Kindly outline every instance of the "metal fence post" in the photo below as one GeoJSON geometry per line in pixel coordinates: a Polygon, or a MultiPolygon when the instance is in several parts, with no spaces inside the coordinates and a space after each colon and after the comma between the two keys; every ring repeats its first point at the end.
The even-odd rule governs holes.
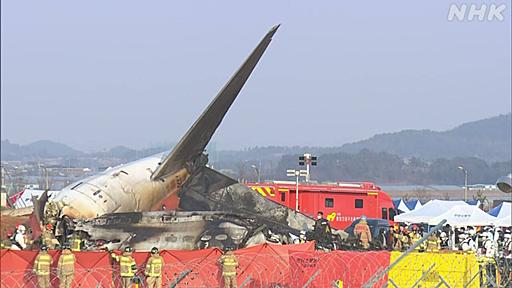
{"type": "Polygon", "coordinates": [[[308,280],[302,287],[303,288],[307,288],[311,283],[318,275],[320,272],[320,270],[317,270],[308,280]]]}
{"type": "Polygon", "coordinates": [[[172,288],[176,287],[179,282],[183,280],[188,274],[192,272],[192,270],[191,269],[187,269],[180,273],[176,279],[172,282],[171,283],[169,287],[172,288]]]}
{"type": "Polygon", "coordinates": [[[246,285],[248,284],[251,279],[251,275],[249,275],[242,283],[239,287],[242,288],[246,285]]]}

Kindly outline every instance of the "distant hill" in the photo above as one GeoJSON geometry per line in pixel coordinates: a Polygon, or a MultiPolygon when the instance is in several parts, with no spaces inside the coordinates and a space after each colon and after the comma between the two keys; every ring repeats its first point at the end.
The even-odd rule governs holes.
{"type": "MultiPolygon", "coordinates": [[[[473,157],[489,162],[499,162],[511,160],[512,134],[512,114],[508,114],[463,124],[451,130],[439,132],[430,130],[406,130],[394,133],[379,134],[365,140],[336,147],[272,146],[247,148],[240,151],[218,151],[214,149],[206,149],[211,163],[218,167],[227,167],[232,169],[244,161],[273,161],[277,163],[283,156],[300,154],[307,152],[320,156],[325,154],[346,153],[356,154],[365,149],[376,152],[384,152],[407,158],[414,157],[430,161],[441,158],[450,159],[461,157],[473,157]]],[[[46,158],[114,158],[118,158],[121,164],[160,152],[169,151],[176,143],[172,143],[148,149],[137,150],[122,146],[117,146],[105,151],[85,154],[66,145],[46,140],[34,142],[28,145],[20,145],[11,143],[7,140],[1,140],[1,160],[32,160],[46,158]]]]}
{"type": "Polygon", "coordinates": [[[58,157],[66,158],[84,156],[83,152],[74,149],[64,144],[59,143],[47,140],[40,140],[27,145],[21,145],[12,143],[8,140],[1,140],[1,160],[32,160],[44,158],[60,158],[58,157]]]}
{"type": "Polygon", "coordinates": [[[353,143],[343,145],[341,151],[351,153],[357,153],[363,149],[379,152],[385,152],[398,155],[404,157],[416,157],[431,160],[441,158],[468,157],[474,157],[489,161],[503,161],[511,159],[512,141],[512,114],[508,114],[463,124],[453,129],[440,132],[429,130],[406,130],[394,133],[378,134],[368,139],[353,143]]]}

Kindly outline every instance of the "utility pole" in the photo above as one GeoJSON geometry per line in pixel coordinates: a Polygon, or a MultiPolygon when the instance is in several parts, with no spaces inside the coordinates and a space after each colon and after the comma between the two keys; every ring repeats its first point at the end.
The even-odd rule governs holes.
{"type": "Polygon", "coordinates": [[[259,163],[259,167],[255,165],[251,165],[252,168],[256,171],[257,175],[257,182],[260,183],[261,181],[261,160],[259,163]]]}
{"type": "Polygon", "coordinates": [[[306,176],[305,180],[307,184],[308,183],[310,182],[310,166],[317,166],[317,157],[309,153],[306,153],[301,156],[299,156],[299,166],[303,166],[306,165],[306,176]]]}
{"type": "Polygon", "coordinates": [[[296,178],[296,182],[295,201],[295,211],[299,212],[299,176],[307,177],[307,172],[306,170],[288,169],[287,172],[287,176],[290,177],[294,177],[296,178]]]}
{"type": "Polygon", "coordinates": [[[468,172],[462,165],[457,168],[463,171],[465,177],[464,182],[464,199],[465,203],[467,201],[468,185],[468,172]]]}

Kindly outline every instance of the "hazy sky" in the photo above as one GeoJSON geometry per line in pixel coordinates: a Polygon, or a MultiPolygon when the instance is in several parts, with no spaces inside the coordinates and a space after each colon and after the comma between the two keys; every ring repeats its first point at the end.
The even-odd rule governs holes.
{"type": "Polygon", "coordinates": [[[378,133],[410,129],[449,129],[461,123],[511,112],[511,1],[493,1],[484,3],[505,4],[504,21],[451,22],[447,20],[450,4],[476,2],[434,1],[343,1],[83,1],[25,1],[5,0],[1,8],[1,138],[23,144],[42,139],[52,139],[85,150],[109,148],[118,144],[139,148],[178,140],[272,25],[283,23],[273,41],[220,127],[214,140],[219,148],[238,148],[259,145],[312,145],[331,146],[362,139],[378,133]]]}

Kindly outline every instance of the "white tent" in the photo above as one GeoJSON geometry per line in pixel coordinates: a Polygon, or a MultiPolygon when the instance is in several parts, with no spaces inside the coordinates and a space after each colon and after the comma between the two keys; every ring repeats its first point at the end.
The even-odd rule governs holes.
{"type": "Polygon", "coordinates": [[[494,225],[500,227],[512,227],[512,216],[509,215],[509,216],[502,218],[498,219],[497,217],[494,224],[494,225]]]}
{"type": "Polygon", "coordinates": [[[496,218],[488,214],[480,209],[476,206],[470,205],[464,204],[466,205],[458,205],[451,208],[447,211],[436,217],[431,218],[428,222],[429,225],[436,225],[444,219],[446,219],[448,224],[455,227],[468,226],[484,226],[491,225],[496,222],[496,218]]]}
{"type": "Polygon", "coordinates": [[[494,208],[490,211],[489,212],[490,215],[494,216],[499,219],[503,218],[510,217],[512,216],[512,207],[511,202],[502,202],[501,204],[494,208]]]}
{"type": "Polygon", "coordinates": [[[447,211],[453,207],[459,205],[464,205],[471,206],[463,201],[453,201],[435,200],[431,200],[421,207],[413,211],[405,213],[395,216],[394,221],[398,222],[417,223],[428,223],[433,218],[438,216],[447,211]]]}
{"type": "Polygon", "coordinates": [[[402,212],[410,212],[410,210],[407,206],[405,202],[405,201],[402,200],[404,199],[394,200],[395,207],[398,208],[396,209],[402,212]]]}

